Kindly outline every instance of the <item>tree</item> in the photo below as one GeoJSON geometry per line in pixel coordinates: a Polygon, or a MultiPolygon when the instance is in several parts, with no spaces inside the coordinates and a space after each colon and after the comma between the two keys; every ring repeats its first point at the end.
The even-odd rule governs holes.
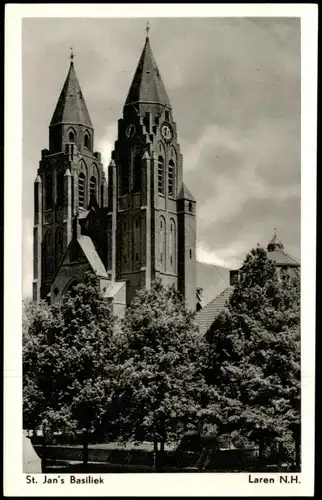
{"type": "Polygon", "coordinates": [[[209,389],[205,381],[203,370],[207,354],[206,344],[193,320],[193,314],[186,311],[180,296],[173,287],[165,288],[159,279],[153,282],[150,290],[140,290],[126,311],[122,326],[122,331],[118,339],[118,353],[113,392],[118,409],[118,432],[120,439],[138,442],[155,440],[155,451],[159,440],[163,450],[165,442],[177,442],[182,435],[182,431],[199,428],[206,416],[209,397],[209,389]]]}
{"type": "Polygon", "coordinates": [[[113,376],[114,328],[115,321],[109,305],[99,292],[97,278],[87,273],[83,283],[76,285],[58,305],[52,306],[45,304],[35,305],[29,326],[25,328],[23,356],[24,370],[24,415],[25,425],[42,426],[44,433],[51,434],[55,431],[61,431],[67,434],[73,434],[77,431],[83,430],[84,446],[83,460],[85,464],[88,459],[88,438],[89,432],[99,427],[108,406],[110,396],[108,390],[109,378],[113,376]]]}
{"type": "Polygon", "coordinates": [[[222,433],[237,431],[240,436],[259,444],[261,455],[266,445],[272,441],[281,443],[289,458],[294,459],[294,441],[297,460],[299,456],[300,412],[300,291],[299,278],[285,275],[279,278],[274,263],[268,259],[265,250],[256,247],[247,256],[227,307],[215,321],[208,335],[208,340],[211,346],[211,356],[212,362],[211,381],[221,395],[221,410],[223,418],[221,428],[222,433]]]}

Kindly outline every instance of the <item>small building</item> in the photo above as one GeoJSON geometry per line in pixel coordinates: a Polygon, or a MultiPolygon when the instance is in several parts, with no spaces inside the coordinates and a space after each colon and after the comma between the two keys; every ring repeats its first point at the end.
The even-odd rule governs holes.
{"type": "MultiPolygon", "coordinates": [[[[199,330],[202,335],[206,334],[213,323],[228,302],[233,291],[234,285],[238,279],[239,273],[239,269],[230,271],[230,286],[226,288],[216,297],[205,306],[197,312],[195,319],[199,326],[199,330]]],[[[294,258],[285,252],[283,243],[277,238],[275,233],[272,239],[267,246],[267,257],[275,263],[278,276],[285,275],[286,273],[291,276],[298,275],[300,274],[300,263],[294,258]]]]}

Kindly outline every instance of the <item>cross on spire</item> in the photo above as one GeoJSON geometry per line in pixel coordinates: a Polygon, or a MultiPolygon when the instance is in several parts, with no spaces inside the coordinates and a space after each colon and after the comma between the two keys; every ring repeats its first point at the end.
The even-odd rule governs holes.
{"type": "Polygon", "coordinates": [[[74,51],[73,53],[73,49],[74,48],[70,47],[70,52],[71,50],[70,55],[69,57],[71,61],[72,63],[75,56],[74,51]]]}
{"type": "Polygon", "coordinates": [[[146,35],[147,39],[149,37],[149,33],[150,29],[149,21],[147,19],[145,31],[146,31],[146,35]]]}

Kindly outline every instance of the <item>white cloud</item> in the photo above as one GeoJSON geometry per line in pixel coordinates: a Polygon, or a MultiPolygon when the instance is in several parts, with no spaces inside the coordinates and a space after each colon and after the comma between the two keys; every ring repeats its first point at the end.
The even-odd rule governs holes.
{"type": "Polygon", "coordinates": [[[117,127],[114,123],[114,125],[110,125],[106,127],[104,135],[97,141],[97,150],[101,153],[102,157],[102,161],[105,173],[107,173],[108,166],[111,160],[111,154],[114,148],[114,143],[117,137],[117,127]]]}

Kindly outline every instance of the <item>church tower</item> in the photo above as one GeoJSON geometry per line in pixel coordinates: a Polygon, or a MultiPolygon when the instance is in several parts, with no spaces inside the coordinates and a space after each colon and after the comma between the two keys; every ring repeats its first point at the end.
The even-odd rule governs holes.
{"type": "Polygon", "coordinates": [[[123,109],[123,116],[118,123],[118,136],[116,141],[108,176],[109,184],[109,212],[113,214],[113,230],[109,231],[108,247],[113,248],[108,267],[113,268],[112,259],[115,263],[115,280],[126,281],[127,298],[125,302],[130,303],[136,291],[141,288],[150,286],[151,281],[160,276],[165,285],[175,285],[185,298],[187,307],[192,310],[196,310],[196,204],[195,200],[183,182],[183,160],[179,145],[176,124],[173,116],[172,107],[151,49],[148,33],[123,109]]]}
{"type": "Polygon", "coordinates": [[[101,207],[107,204],[107,188],[105,176],[101,162],[100,153],[94,152],[94,131],[84,98],[75,71],[72,53],[69,70],[49,126],[49,149],[42,150],[37,176],[34,185],[34,266],[33,299],[38,301],[47,297],[57,270],[64,254],[72,238],[74,214],[87,210],[89,204],[94,202],[101,207]]]}

